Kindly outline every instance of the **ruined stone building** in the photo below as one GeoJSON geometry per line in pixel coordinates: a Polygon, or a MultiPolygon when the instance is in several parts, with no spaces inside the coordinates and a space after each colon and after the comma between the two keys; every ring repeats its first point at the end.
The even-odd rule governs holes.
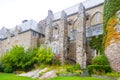
{"type": "Polygon", "coordinates": [[[88,65],[91,61],[93,57],[97,55],[95,50],[90,47],[88,42],[91,37],[101,35],[103,32],[102,28],[103,14],[103,4],[104,0],[87,0],[85,1],[77,4],[62,11],[57,13],[53,13],[50,9],[48,12],[48,15],[44,21],[45,21],[44,28],[45,26],[45,43],[47,46],[51,46],[53,50],[55,53],[60,55],[60,58],[63,66],[65,64],[66,60],[70,60],[75,61],[75,62],[80,64],[82,68],[85,68],[87,63],[88,65]]]}
{"type": "Polygon", "coordinates": [[[60,59],[63,65],[65,64],[67,60],[69,60],[80,64],[82,68],[86,68],[86,65],[90,63],[92,58],[96,55],[96,50],[93,49],[92,50],[87,41],[92,37],[95,36],[97,36],[103,33],[102,29],[103,13],[103,4],[104,0],[85,0],[84,2],[80,3],[79,3],[60,12],[54,13],[50,10],[48,11],[48,15],[45,19],[40,21],[39,24],[32,20],[23,22],[21,25],[15,26],[17,27],[13,30],[9,30],[5,28],[2,28],[1,32],[0,30],[0,53],[4,52],[10,49],[14,44],[21,45],[22,45],[27,48],[30,47],[35,47],[38,43],[39,41],[37,40],[45,36],[45,45],[52,47],[53,50],[55,54],[59,54],[60,55],[60,59]]]}

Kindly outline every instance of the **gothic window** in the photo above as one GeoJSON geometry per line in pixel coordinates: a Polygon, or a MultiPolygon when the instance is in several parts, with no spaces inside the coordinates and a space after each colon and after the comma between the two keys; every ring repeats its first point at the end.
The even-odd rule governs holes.
{"type": "Polygon", "coordinates": [[[53,46],[53,52],[56,54],[60,53],[58,52],[59,48],[58,50],[58,46],[59,45],[55,44],[53,46]]]}
{"type": "Polygon", "coordinates": [[[75,40],[76,36],[76,30],[72,29],[70,35],[70,40],[75,40]]]}
{"type": "Polygon", "coordinates": [[[97,13],[95,17],[96,19],[96,23],[99,23],[100,21],[100,13],[97,13]]]}
{"type": "Polygon", "coordinates": [[[34,37],[35,36],[36,38],[37,34],[37,33],[33,31],[32,33],[34,37]]]}
{"type": "Polygon", "coordinates": [[[53,37],[54,39],[58,39],[59,34],[58,36],[59,33],[57,28],[53,30],[53,37]]]}
{"type": "Polygon", "coordinates": [[[93,15],[91,18],[91,25],[94,25],[102,23],[102,13],[101,12],[97,12],[94,14],[93,15]]]}

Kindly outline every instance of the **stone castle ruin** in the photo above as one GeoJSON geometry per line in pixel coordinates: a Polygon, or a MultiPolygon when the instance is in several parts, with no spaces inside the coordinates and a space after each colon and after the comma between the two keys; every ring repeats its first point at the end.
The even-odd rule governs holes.
{"type": "Polygon", "coordinates": [[[78,63],[80,64],[82,68],[86,68],[86,65],[90,64],[92,60],[92,58],[98,55],[99,54],[96,50],[96,49],[91,48],[89,44],[89,40],[91,40],[91,37],[101,35],[103,32],[102,26],[103,20],[103,6],[104,0],[85,0],[84,2],[80,3],[79,3],[60,12],[54,13],[50,10],[48,12],[48,16],[44,19],[42,20],[38,23],[33,20],[26,20],[21,24],[16,26],[15,29],[6,29],[4,26],[0,31],[0,56],[4,53],[10,50],[12,46],[17,45],[21,45],[25,47],[26,48],[32,47],[36,47],[38,44],[41,45],[40,40],[44,38],[44,43],[47,47],[51,46],[55,54],[60,56],[60,59],[63,66],[67,61],[70,61],[72,63],[78,63]]]}
{"type": "MultiPolygon", "coordinates": [[[[81,2],[78,7],[78,10],[76,14],[75,15],[75,19],[70,18],[71,16],[69,17],[65,11],[62,11],[59,19],[57,20],[55,20],[55,17],[52,11],[50,10],[48,11],[48,15],[45,21],[46,21],[45,30],[45,44],[48,46],[52,47],[53,51],[58,55],[60,55],[60,59],[63,66],[65,64],[67,60],[70,60],[76,63],[79,63],[80,64],[82,68],[86,68],[87,60],[88,60],[87,57],[92,57],[92,55],[91,54],[87,55],[86,42],[87,42],[86,39],[87,39],[86,36],[86,27],[87,23],[86,22],[88,17],[85,7],[81,2]]],[[[97,27],[99,27],[98,25],[97,27]]],[[[96,33],[95,35],[97,35],[96,33]]],[[[101,29],[101,26],[100,27],[101,29]]]]}

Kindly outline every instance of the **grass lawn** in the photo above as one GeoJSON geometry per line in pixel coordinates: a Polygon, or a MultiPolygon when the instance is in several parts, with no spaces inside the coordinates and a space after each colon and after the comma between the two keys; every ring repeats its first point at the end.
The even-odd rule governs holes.
{"type": "Polygon", "coordinates": [[[97,78],[89,77],[81,77],[73,76],[69,77],[65,76],[62,76],[58,77],[50,79],[51,80],[110,80],[108,79],[97,78]]]}
{"type": "Polygon", "coordinates": [[[5,73],[0,73],[0,80],[38,80],[36,79],[31,78],[27,77],[17,76],[15,74],[5,73]]]}

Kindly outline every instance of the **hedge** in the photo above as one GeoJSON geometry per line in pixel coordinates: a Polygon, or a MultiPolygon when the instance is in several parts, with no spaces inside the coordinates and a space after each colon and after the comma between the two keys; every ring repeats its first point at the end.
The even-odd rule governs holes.
{"type": "Polygon", "coordinates": [[[99,75],[103,73],[113,72],[112,71],[112,70],[110,66],[108,65],[89,65],[87,69],[88,69],[88,71],[89,75],[94,74],[99,74],[99,75]]]}
{"type": "Polygon", "coordinates": [[[109,65],[109,62],[106,56],[107,55],[100,55],[98,56],[94,58],[93,57],[92,64],[93,65],[109,65]]]}

